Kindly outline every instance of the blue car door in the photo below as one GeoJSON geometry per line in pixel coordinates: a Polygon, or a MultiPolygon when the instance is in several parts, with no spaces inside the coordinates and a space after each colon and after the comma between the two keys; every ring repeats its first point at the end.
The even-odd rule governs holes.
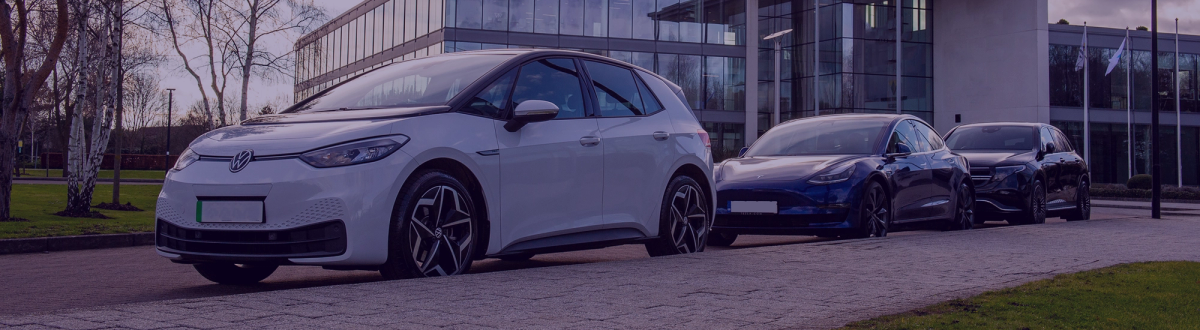
{"type": "Polygon", "coordinates": [[[893,206],[896,222],[901,222],[920,219],[926,217],[922,209],[922,202],[929,193],[930,174],[927,165],[927,155],[922,151],[920,142],[913,126],[906,121],[900,121],[892,132],[888,145],[887,154],[895,154],[906,148],[911,154],[890,157],[884,171],[889,173],[894,186],[893,193],[893,206]]]}
{"type": "Polygon", "coordinates": [[[957,159],[945,145],[937,133],[930,127],[922,122],[910,120],[913,124],[923,142],[928,144],[929,150],[927,162],[931,179],[928,199],[923,205],[928,217],[946,218],[952,215],[954,210],[952,199],[956,190],[956,169],[953,162],[957,159]]]}

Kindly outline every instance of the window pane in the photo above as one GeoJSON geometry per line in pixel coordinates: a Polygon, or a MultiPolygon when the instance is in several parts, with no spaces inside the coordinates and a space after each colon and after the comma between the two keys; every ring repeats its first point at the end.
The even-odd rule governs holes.
{"type": "Polygon", "coordinates": [[[638,52],[632,52],[632,60],[631,64],[649,70],[654,71],[655,67],[654,57],[654,53],[638,52]]]}
{"type": "Polygon", "coordinates": [[[569,59],[545,59],[522,66],[512,99],[517,104],[529,100],[542,100],[556,104],[559,108],[558,118],[583,118],[585,114],[582,90],[574,61],[569,59]]]}
{"type": "Polygon", "coordinates": [[[393,37],[395,45],[400,45],[407,41],[404,37],[405,22],[405,0],[393,0],[394,19],[393,26],[393,37]]]}
{"type": "Polygon", "coordinates": [[[601,116],[608,117],[636,116],[645,114],[639,93],[631,72],[626,69],[606,64],[589,61],[585,61],[586,66],[597,96],[597,103],[601,116]]]}
{"type": "Polygon", "coordinates": [[[365,53],[366,57],[375,54],[378,47],[378,45],[375,26],[377,9],[365,14],[363,36],[365,53]]]}
{"type": "Polygon", "coordinates": [[[416,2],[418,0],[405,0],[405,19],[404,23],[405,27],[405,42],[410,41],[417,37],[416,32],[417,15],[416,2]]]}
{"type": "Polygon", "coordinates": [[[705,97],[703,109],[720,109],[724,106],[725,72],[725,58],[721,57],[710,56],[705,59],[704,73],[705,89],[705,97]]]}
{"type": "Polygon", "coordinates": [[[428,7],[429,3],[428,0],[417,0],[417,8],[416,36],[423,36],[427,34],[429,30],[428,29],[429,11],[428,7]]]}
{"type": "Polygon", "coordinates": [[[382,33],[382,49],[385,50],[392,48],[395,44],[393,39],[394,21],[394,11],[393,0],[386,3],[380,7],[382,14],[381,23],[379,28],[382,33]]]}
{"type": "Polygon", "coordinates": [[[651,40],[655,39],[655,22],[652,17],[656,11],[656,7],[655,0],[633,0],[632,29],[632,38],[639,39],[651,40]]]}
{"type": "Polygon", "coordinates": [[[457,6],[456,25],[458,28],[477,29],[481,29],[482,27],[481,22],[483,21],[482,0],[458,0],[457,6]]]}
{"type": "Polygon", "coordinates": [[[658,23],[658,40],[667,41],[680,41],[679,37],[678,6],[678,0],[658,0],[657,4],[656,19],[658,23]]]}
{"type": "Polygon", "coordinates": [[[473,98],[466,107],[465,111],[476,114],[494,118],[498,117],[500,113],[508,109],[508,97],[511,90],[511,84],[516,75],[515,70],[505,75],[494,82],[488,87],[473,98]]]}
{"type": "Polygon", "coordinates": [[[586,0],[585,5],[584,35],[590,36],[603,37],[607,35],[608,29],[607,25],[608,21],[608,15],[607,10],[609,9],[607,0],[586,0]]]}
{"type": "Polygon", "coordinates": [[[567,0],[561,2],[560,14],[561,13],[559,34],[567,35],[583,35],[584,6],[583,0],[567,0]]]}
{"type": "Polygon", "coordinates": [[[662,105],[652,93],[642,80],[635,77],[635,80],[637,84],[641,100],[645,107],[646,114],[651,114],[664,109],[662,105]]]}
{"type": "Polygon", "coordinates": [[[533,32],[534,14],[534,0],[510,0],[510,8],[509,12],[510,16],[509,27],[509,31],[520,32],[533,32]]]}
{"type": "Polygon", "coordinates": [[[483,5],[483,12],[484,18],[483,29],[490,30],[496,30],[503,31],[507,29],[508,25],[508,0],[484,0],[483,5]]]}
{"type": "Polygon", "coordinates": [[[431,32],[439,30],[443,28],[443,15],[442,11],[444,7],[443,0],[430,0],[430,8],[429,31],[431,32]]]}
{"type": "Polygon", "coordinates": [[[534,11],[535,15],[534,32],[536,33],[553,34],[558,34],[558,18],[559,4],[558,0],[535,0],[536,7],[534,11]]]}
{"type": "Polygon", "coordinates": [[[678,17],[680,24],[679,30],[680,36],[680,41],[696,43],[702,42],[703,35],[702,26],[699,20],[701,12],[696,8],[700,6],[701,1],[695,0],[689,1],[681,1],[678,6],[678,17]]]}
{"type": "Polygon", "coordinates": [[[631,38],[632,28],[632,0],[610,0],[609,18],[611,25],[609,31],[609,36],[615,38],[631,38]]]}
{"type": "Polygon", "coordinates": [[[702,77],[701,71],[703,70],[702,57],[697,55],[679,55],[679,62],[680,68],[678,69],[680,74],[679,80],[677,83],[683,90],[688,99],[689,106],[694,109],[700,109],[703,107],[702,100],[703,96],[702,77]]]}

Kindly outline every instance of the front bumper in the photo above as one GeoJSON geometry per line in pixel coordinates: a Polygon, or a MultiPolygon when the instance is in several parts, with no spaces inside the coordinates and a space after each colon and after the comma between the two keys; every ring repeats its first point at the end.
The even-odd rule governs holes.
{"type": "MultiPolygon", "coordinates": [[[[1001,219],[1006,216],[1022,213],[1028,210],[1030,185],[1033,172],[1029,170],[1015,173],[999,181],[981,180],[977,178],[975,182],[976,198],[976,213],[986,219],[1001,219]]],[[[972,169],[973,177],[981,169],[972,169]]],[[[986,176],[990,176],[989,172],[986,176]]]]}
{"type": "Polygon", "coordinates": [[[232,174],[228,169],[228,161],[201,160],[180,171],[172,171],[168,176],[160,193],[156,210],[156,246],[159,254],[179,262],[225,261],[230,262],[257,262],[335,266],[371,266],[386,262],[391,215],[399,185],[407,174],[410,156],[401,151],[377,162],[335,168],[317,169],[295,158],[253,161],[240,172],[232,174]],[[195,216],[198,199],[252,197],[264,201],[264,222],[252,224],[234,223],[199,223],[195,216]]]}
{"type": "Polygon", "coordinates": [[[730,233],[766,235],[836,235],[856,227],[857,211],[853,196],[862,195],[860,186],[849,181],[830,185],[815,185],[799,184],[792,182],[764,182],[724,183],[719,185],[717,194],[718,204],[713,230],[730,233]],[[775,201],[778,207],[777,214],[755,214],[733,213],[731,209],[731,201],[775,201]]]}

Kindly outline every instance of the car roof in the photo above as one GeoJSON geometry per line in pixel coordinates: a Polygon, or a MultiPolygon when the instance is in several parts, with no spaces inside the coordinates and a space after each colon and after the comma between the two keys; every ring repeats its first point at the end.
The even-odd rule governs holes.
{"type": "Polygon", "coordinates": [[[963,125],[957,127],[968,127],[991,126],[1009,126],[1028,127],[1039,128],[1047,125],[1043,123],[1019,122],[991,122],[987,123],[979,123],[963,125]]]}

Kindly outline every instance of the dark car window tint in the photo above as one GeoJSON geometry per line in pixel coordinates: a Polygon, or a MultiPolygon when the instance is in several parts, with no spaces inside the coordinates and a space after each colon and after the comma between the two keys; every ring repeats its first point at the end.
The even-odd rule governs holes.
{"type": "Polygon", "coordinates": [[[338,110],[346,110],[443,105],[483,75],[511,57],[500,55],[444,55],[412,60],[388,65],[353,78],[341,84],[326,90],[283,111],[283,113],[296,113],[338,110]]]}
{"type": "Polygon", "coordinates": [[[925,124],[917,121],[912,121],[918,133],[923,137],[925,142],[929,143],[930,150],[939,150],[944,147],[944,143],[938,135],[932,128],[925,124]]]}
{"type": "Polygon", "coordinates": [[[917,153],[929,151],[929,147],[926,142],[922,139],[916,131],[911,122],[906,120],[897,124],[892,138],[900,138],[896,141],[890,141],[889,146],[889,151],[897,143],[902,142],[909,146],[913,153],[917,153]]]}
{"type": "Polygon", "coordinates": [[[958,128],[947,138],[946,143],[951,150],[1032,150],[1038,147],[1035,139],[1037,132],[1034,128],[1021,126],[972,126],[958,128]]]}
{"type": "Polygon", "coordinates": [[[638,87],[641,100],[645,107],[645,112],[648,114],[652,114],[664,109],[662,104],[657,99],[642,79],[635,77],[638,87]]]}
{"type": "Polygon", "coordinates": [[[585,117],[584,103],[579,75],[572,59],[544,59],[524,65],[521,69],[513,95],[514,105],[529,100],[539,100],[551,102],[559,107],[559,112],[556,118],[580,118],[585,117]]]}
{"type": "Polygon", "coordinates": [[[504,75],[471,99],[463,110],[465,112],[495,118],[502,112],[508,109],[508,98],[511,91],[512,82],[516,76],[516,72],[512,71],[504,75]]]}
{"type": "MultiPolygon", "coordinates": [[[[1040,141],[1042,150],[1047,150],[1047,146],[1052,144],[1056,144],[1055,140],[1049,129],[1042,127],[1040,130],[1040,141]]],[[[1057,149],[1056,152],[1060,152],[1057,149]]],[[[1054,146],[1057,148],[1057,145],[1054,146]]]]}
{"type": "Polygon", "coordinates": [[[604,117],[617,117],[642,115],[646,113],[637,86],[630,70],[606,64],[589,61],[585,61],[597,98],[599,113],[604,117]]]}
{"type": "Polygon", "coordinates": [[[764,156],[840,155],[863,155],[875,153],[881,133],[890,124],[890,119],[843,117],[834,119],[801,120],[781,125],[770,130],[757,141],[746,154],[747,157],[764,156]]]}
{"type": "Polygon", "coordinates": [[[1057,147],[1059,152],[1070,152],[1074,151],[1069,139],[1066,138],[1064,134],[1060,131],[1056,129],[1052,129],[1055,139],[1057,147]]]}

